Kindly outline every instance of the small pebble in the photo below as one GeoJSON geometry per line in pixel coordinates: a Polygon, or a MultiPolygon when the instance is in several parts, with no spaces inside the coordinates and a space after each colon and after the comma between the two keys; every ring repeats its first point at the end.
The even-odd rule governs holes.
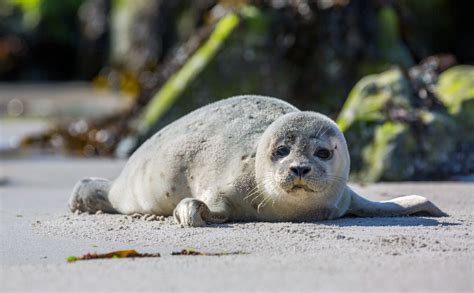
{"type": "Polygon", "coordinates": [[[156,220],[156,215],[150,215],[144,220],[148,221],[152,221],[156,220]]]}
{"type": "Polygon", "coordinates": [[[143,216],[142,215],[138,213],[135,213],[130,216],[135,219],[139,219],[143,216]]]}
{"type": "Polygon", "coordinates": [[[98,212],[97,210],[95,214],[98,215],[103,214],[103,211],[102,210],[98,210],[98,212]]]}

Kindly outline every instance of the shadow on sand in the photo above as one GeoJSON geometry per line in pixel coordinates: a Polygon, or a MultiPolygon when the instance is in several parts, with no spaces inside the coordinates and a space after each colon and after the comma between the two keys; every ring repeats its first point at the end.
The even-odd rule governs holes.
{"type": "MultiPolygon", "coordinates": [[[[364,227],[369,227],[398,226],[402,227],[433,226],[454,226],[461,225],[460,223],[442,221],[448,217],[439,218],[421,217],[417,216],[395,217],[357,217],[347,216],[342,218],[334,220],[326,220],[310,222],[292,222],[295,224],[301,223],[308,224],[323,225],[345,227],[357,226],[364,227]]],[[[254,223],[252,222],[231,222],[233,223],[215,224],[206,225],[207,228],[231,228],[236,224],[254,223]]],[[[270,221],[265,223],[271,223],[270,221]]],[[[274,223],[278,225],[278,222],[274,223]]]]}
{"type": "Polygon", "coordinates": [[[446,222],[442,220],[444,218],[433,218],[412,216],[408,217],[369,217],[365,218],[355,217],[345,217],[340,219],[317,222],[312,222],[315,224],[333,225],[341,227],[354,226],[374,227],[387,226],[401,226],[405,227],[414,226],[455,226],[460,225],[460,223],[446,222]]]}

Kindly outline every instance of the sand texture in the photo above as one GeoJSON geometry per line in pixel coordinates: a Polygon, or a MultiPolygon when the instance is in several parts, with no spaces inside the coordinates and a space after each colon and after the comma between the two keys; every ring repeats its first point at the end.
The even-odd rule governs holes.
{"type": "Polygon", "coordinates": [[[68,212],[67,201],[74,183],[84,176],[98,176],[112,179],[119,173],[125,161],[97,160],[43,159],[1,160],[0,189],[1,244],[0,248],[1,290],[212,290],[216,291],[265,290],[293,291],[307,290],[473,291],[474,236],[474,184],[460,182],[380,184],[364,186],[352,184],[353,189],[371,199],[382,200],[405,194],[418,194],[429,198],[451,216],[440,218],[407,217],[389,218],[349,218],[313,223],[232,223],[201,228],[180,228],[169,218],[148,221],[120,215],[75,215],[68,212]],[[140,252],[161,253],[161,258],[95,260],[67,263],[66,256],[134,248],[140,252]],[[178,251],[185,247],[207,252],[244,252],[245,254],[222,256],[171,256],[171,251],[178,251]]]}

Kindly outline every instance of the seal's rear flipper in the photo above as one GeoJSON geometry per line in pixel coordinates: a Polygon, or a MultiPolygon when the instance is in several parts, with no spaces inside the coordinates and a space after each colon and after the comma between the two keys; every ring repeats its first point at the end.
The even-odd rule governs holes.
{"type": "Polygon", "coordinates": [[[78,182],[74,188],[68,204],[69,208],[72,212],[78,211],[83,212],[93,213],[100,211],[107,213],[118,213],[112,206],[108,199],[108,194],[110,189],[111,183],[109,180],[100,178],[84,178],[78,182]]]}
{"type": "Polygon", "coordinates": [[[416,195],[410,195],[396,198],[388,201],[376,202],[370,201],[358,195],[354,191],[350,190],[351,194],[351,201],[346,214],[364,217],[382,217],[405,216],[411,215],[426,216],[440,217],[448,215],[442,211],[430,201],[424,197],[416,195]]]}

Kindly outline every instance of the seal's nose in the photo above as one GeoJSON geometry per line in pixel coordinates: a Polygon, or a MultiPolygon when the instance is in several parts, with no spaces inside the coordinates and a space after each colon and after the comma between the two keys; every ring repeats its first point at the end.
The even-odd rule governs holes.
{"type": "Polygon", "coordinates": [[[305,176],[307,174],[311,171],[311,168],[307,166],[297,166],[293,167],[290,167],[290,169],[294,175],[301,177],[305,176]]]}

